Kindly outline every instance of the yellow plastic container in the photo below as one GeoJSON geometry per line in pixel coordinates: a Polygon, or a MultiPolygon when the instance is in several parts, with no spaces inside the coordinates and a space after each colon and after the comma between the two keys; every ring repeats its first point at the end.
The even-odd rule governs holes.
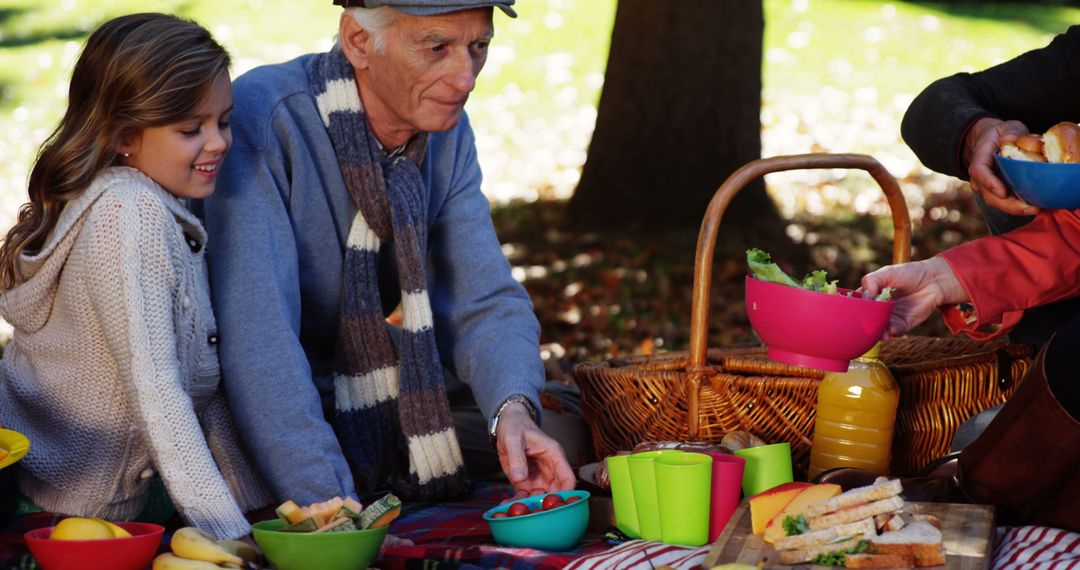
{"type": "Polygon", "coordinates": [[[867,353],[851,362],[847,372],[829,372],[819,385],[816,412],[816,420],[811,449],[809,476],[813,477],[825,470],[837,467],[854,467],[885,475],[889,470],[893,434],[900,389],[888,369],[879,359],[881,345],[879,342],[867,353]]]}

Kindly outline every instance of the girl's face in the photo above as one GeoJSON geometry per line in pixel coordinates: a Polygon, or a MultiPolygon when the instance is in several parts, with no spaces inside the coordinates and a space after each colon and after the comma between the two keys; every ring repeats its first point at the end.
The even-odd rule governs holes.
{"type": "Polygon", "coordinates": [[[182,121],[162,126],[146,128],[124,142],[118,149],[121,154],[130,154],[122,161],[127,165],[138,169],[151,178],[174,196],[185,198],[204,198],[212,194],[220,165],[232,142],[229,118],[232,108],[232,93],[229,74],[221,74],[214,83],[209,94],[192,113],[190,117],[182,121]]]}

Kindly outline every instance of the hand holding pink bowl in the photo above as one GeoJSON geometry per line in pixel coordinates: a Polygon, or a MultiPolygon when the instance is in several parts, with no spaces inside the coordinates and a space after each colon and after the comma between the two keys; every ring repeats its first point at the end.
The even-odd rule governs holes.
{"type": "Polygon", "coordinates": [[[850,361],[865,353],[884,335],[894,302],[861,298],[861,293],[837,288],[838,294],[826,293],[765,281],[747,275],[745,294],[746,310],[751,326],[768,348],[767,358],[787,364],[830,371],[846,372],[850,361]]]}

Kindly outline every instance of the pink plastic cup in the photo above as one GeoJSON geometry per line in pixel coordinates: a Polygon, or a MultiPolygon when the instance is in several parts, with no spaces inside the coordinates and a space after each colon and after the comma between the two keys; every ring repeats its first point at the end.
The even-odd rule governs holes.
{"type": "Polygon", "coordinates": [[[713,458],[710,503],[710,512],[708,542],[713,543],[719,536],[739,504],[745,463],[745,458],[725,453],[705,452],[713,458]]]}
{"type": "Polygon", "coordinates": [[[894,305],[893,301],[877,301],[862,298],[859,293],[838,288],[839,294],[828,294],[764,281],[746,276],[745,300],[747,315],[753,329],[768,347],[767,357],[778,362],[829,371],[846,372],[850,361],[864,354],[882,338],[894,305]]]}

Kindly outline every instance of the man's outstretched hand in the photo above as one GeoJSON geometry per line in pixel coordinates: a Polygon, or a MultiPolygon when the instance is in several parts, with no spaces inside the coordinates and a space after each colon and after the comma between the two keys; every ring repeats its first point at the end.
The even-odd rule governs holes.
{"type": "Polygon", "coordinates": [[[501,467],[515,489],[514,500],[537,494],[574,489],[575,478],[560,445],[541,430],[534,421],[522,403],[512,403],[502,411],[496,431],[496,445],[501,467]]]}

